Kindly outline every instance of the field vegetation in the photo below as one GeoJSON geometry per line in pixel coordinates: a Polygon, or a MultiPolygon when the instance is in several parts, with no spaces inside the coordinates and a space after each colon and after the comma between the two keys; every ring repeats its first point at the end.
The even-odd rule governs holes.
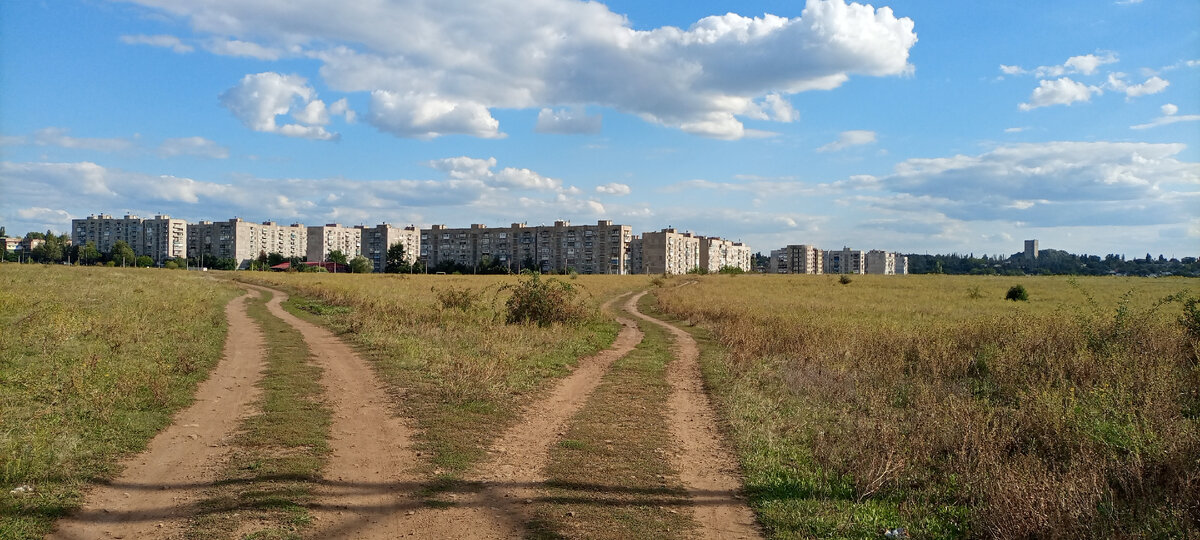
{"type": "Polygon", "coordinates": [[[1200,283],[1187,279],[1023,277],[859,276],[844,284],[834,276],[688,276],[692,286],[657,288],[659,310],[698,324],[698,333],[711,333],[718,344],[705,347],[700,362],[742,461],[749,498],[769,533],[778,538],[837,537],[881,537],[902,527],[911,538],[1196,537],[1200,532],[1200,316],[1192,299],[1200,295],[1200,283]],[[1020,284],[1028,301],[1005,301],[1006,291],[1020,284]]]}
{"type": "Polygon", "coordinates": [[[224,306],[240,289],[196,273],[142,269],[84,268],[55,266],[0,264],[0,488],[0,538],[40,538],[48,531],[54,519],[79,506],[86,483],[117,475],[119,458],[142,449],[150,438],[170,422],[172,412],[190,404],[196,386],[219,360],[226,332],[224,306]]]}
{"type": "MultiPolygon", "coordinates": [[[[395,396],[395,402],[419,427],[419,450],[431,458],[434,474],[448,483],[484,456],[489,442],[515,420],[522,404],[557,378],[567,374],[578,358],[607,347],[615,337],[619,326],[598,313],[599,303],[622,292],[645,286],[646,279],[615,276],[539,277],[545,287],[537,290],[550,296],[561,295],[565,286],[577,292],[569,304],[579,309],[580,320],[544,325],[532,322],[508,323],[510,299],[529,287],[530,277],[378,274],[352,275],[247,272],[236,274],[237,279],[288,290],[297,313],[331,328],[368,355],[395,396]]],[[[537,313],[546,297],[531,293],[528,303],[529,313],[537,313]]],[[[524,313],[513,321],[526,321],[524,313]]]]}

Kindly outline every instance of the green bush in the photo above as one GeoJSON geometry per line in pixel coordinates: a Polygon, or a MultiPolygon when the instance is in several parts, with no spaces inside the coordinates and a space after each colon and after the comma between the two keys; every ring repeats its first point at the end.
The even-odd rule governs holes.
{"type": "Polygon", "coordinates": [[[1015,285],[1008,290],[1004,299],[1015,301],[1028,301],[1028,294],[1025,288],[1021,285],[1015,285]]]}
{"type": "Polygon", "coordinates": [[[466,312],[474,306],[476,298],[476,292],[469,288],[465,288],[459,289],[451,286],[444,289],[433,289],[441,305],[445,309],[458,309],[466,312]]]}
{"type": "Polygon", "coordinates": [[[180,267],[179,266],[176,262],[172,260],[168,260],[168,261],[164,263],[164,268],[167,269],[172,270],[177,269],[180,267]]]}
{"type": "Polygon", "coordinates": [[[506,302],[506,322],[510,324],[521,323],[536,323],[540,326],[548,326],[555,323],[568,324],[577,324],[586,320],[591,312],[578,299],[578,289],[569,283],[555,279],[542,280],[537,272],[529,272],[525,280],[515,285],[504,287],[513,293],[506,302]]]}
{"type": "Polygon", "coordinates": [[[839,277],[838,282],[843,285],[846,285],[852,282],[852,278],[845,274],[843,274],[839,277]]]}

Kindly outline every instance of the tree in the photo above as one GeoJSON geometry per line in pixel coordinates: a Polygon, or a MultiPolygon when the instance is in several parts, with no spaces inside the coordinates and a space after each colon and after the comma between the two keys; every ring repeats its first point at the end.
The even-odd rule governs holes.
{"type": "Polygon", "coordinates": [[[5,227],[4,226],[0,226],[0,238],[6,237],[7,236],[5,227]]]}
{"type": "Polygon", "coordinates": [[[405,258],[405,252],[403,244],[398,242],[390,246],[387,251],[385,261],[385,273],[406,273],[412,270],[405,258]]]}
{"type": "Polygon", "coordinates": [[[124,240],[118,240],[113,246],[109,254],[109,260],[121,266],[132,265],[135,263],[136,255],[132,248],[124,240]]]}
{"type": "Polygon", "coordinates": [[[354,273],[370,273],[373,269],[373,265],[370,260],[363,256],[360,255],[353,258],[349,263],[351,272],[354,273]]]}
{"type": "Polygon", "coordinates": [[[281,254],[276,252],[272,252],[267,255],[267,265],[273,267],[289,261],[281,254]]]}
{"type": "Polygon", "coordinates": [[[80,264],[85,264],[97,261],[101,255],[93,241],[88,241],[84,246],[76,246],[76,259],[80,264]]]}
{"type": "Polygon", "coordinates": [[[328,253],[327,261],[340,264],[347,264],[347,256],[340,250],[333,250],[328,253]]]}
{"type": "Polygon", "coordinates": [[[142,268],[150,267],[154,265],[154,261],[150,256],[146,255],[143,255],[136,257],[135,262],[137,267],[144,267],[142,268]]]}

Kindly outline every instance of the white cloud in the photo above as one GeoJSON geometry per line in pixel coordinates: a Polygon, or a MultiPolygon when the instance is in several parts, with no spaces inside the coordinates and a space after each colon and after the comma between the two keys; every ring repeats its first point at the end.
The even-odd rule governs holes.
{"type": "Polygon", "coordinates": [[[492,187],[531,190],[563,191],[561,180],[545,177],[531,170],[522,168],[505,168],[497,172],[493,171],[497,163],[495,158],[482,159],[461,156],[434,160],[427,163],[430,167],[446,173],[451,179],[472,180],[492,187]]]}
{"type": "Polygon", "coordinates": [[[839,151],[854,146],[869,144],[876,142],[876,134],[874,131],[862,130],[841,131],[837,140],[817,148],[817,152],[826,152],[839,151]]]}
{"type": "Polygon", "coordinates": [[[1125,73],[1116,72],[1108,75],[1106,87],[1118,92],[1122,92],[1126,94],[1127,100],[1136,97],[1160,93],[1168,87],[1170,82],[1157,76],[1152,76],[1142,83],[1130,85],[1124,81],[1125,73]]]}
{"type": "Polygon", "coordinates": [[[1063,64],[1044,66],[1039,66],[1031,70],[1027,70],[1019,66],[1001,64],[999,68],[1003,75],[1018,75],[1031,74],[1038,78],[1060,77],[1067,74],[1093,75],[1099,66],[1114,63],[1118,61],[1117,55],[1110,51],[1103,51],[1098,54],[1088,54],[1069,57],[1063,64]]]}
{"type": "Polygon", "coordinates": [[[1006,133],[1018,133],[1026,131],[1029,128],[1025,127],[1011,127],[1004,129],[1005,134],[1006,133]]]}
{"type": "Polygon", "coordinates": [[[1103,56],[1097,56],[1092,54],[1070,57],[1063,65],[1073,73],[1079,73],[1085,75],[1090,75],[1096,72],[1097,68],[1101,65],[1113,63],[1117,61],[1116,55],[1112,53],[1108,53],[1103,56]]]}
{"type": "Polygon", "coordinates": [[[1028,103],[1020,103],[1019,108],[1025,111],[1053,105],[1069,105],[1076,102],[1089,102],[1092,94],[1101,94],[1102,90],[1098,87],[1086,85],[1066,77],[1055,80],[1043,80],[1039,82],[1039,87],[1033,90],[1028,103]]]}
{"type": "Polygon", "coordinates": [[[282,56],[283,52],[277,48],[265,47],[256,43],[233,39],[212,39],[206,45],[206,50],[215,54],[226,56],[245,57],[253,58],[261,60],[277,60],[282,56]]]}
{"type": "Polygon", "coordinates": [[[213,141],[202,137],[186,137],[184,138],[170,138],[163,141],[158,149],[158,154],[163,157],[186,156],[192,156],[216,159],[225,159],[229,157],[229,149],[220,145],[213,141]]]}
{"type": "Polygon", "coordinates": [[[18,209],[17,213],[18,217],[27,221],[50,224],[60,224],[64,222],[68,222],[72,219],[72,215],[65,210],[42,207],[18,209]]]}
{"type": "Polygon", "coordinates": [[[357,117],[357,113],[349,107],[346,97],[336,101],[329,106],[329,112],[334,115],[343,116],[346,122],[351,123],[355,122],[357,117]]]}
{"type": "Polygon", "coordinates": [[[136,146],[132,140],[121,138],[81,138],[69,136],[69,130],[64,128],[48,127],[33,132],[32,139],[34,143],[41,146],[56,146],[66,148],[111,152],[128,150],[136,146]]]}
{"type": "Polygon", "coordinates": [[[871,201],[877,207],[929,212],[936,211],[958,220],[973,221],[998,219],[1024,222],[1034,226],[1135,225],[1174,223],[1194,214],[1191,209],[1200,202],[1200,163],[1179,161],[1176,156],[1186,148],[1183,144],[1122,143],[1111,142],[1046,142],[1003,146],[980,155],[925,159],[910,159],[897,165],[894,174],[882,179],[882,188],[896,194],[871,201]]]}
{"type": "Polygon", "coordinates": [[[451,134],[462,134],[485,138],[502,138],[506,136],[499,131],[499,122],[492,117],[486,106],[476,102],[459,102],[434,97],[377,90],[372,92],[366,120],[380,130],[402,137],[428,139],[451,134]]]}
{"type": "Polygon", "coordinates": [[[119,38],[122,43],[133,45],[147,45],[156,47],[169,48],[177,53],[189,53],[195,49],[191,46],[183,43],[178,37],[167,35],[123,35],[119,38]]]}
{"type": "Polygon", "coordinates": [[[891,9],[835,0],[808,0],[800,17],[720,15],[702,18],[688,28],[664,27],[640,30],[601,3],[572,0],[501,0],[483,5],[471,0],[389,0],[349,3],[336,10],[312,9],[302,2],[272,2],[133,0],[189,21],[195,33],[258,43],[273,50],[295,50],[321,62],[320,72],[327,86],[342,92],[372,92],[370,123],[397,136],[430,138],[449,132],[496,138],[500,132],[489,108],[534,109],[596,105],[639,116],[648,121],[705,136],[732,139],[748,134],[740,120],[765,113],[774,121],[795,121],[794,111],[779,98],[808,90],[837,88],[853,74],[864,76],[910,75],[909,51],[917,40],[912,19],[896,17],[891,9]]]}
{"type": "Polygon", "coordinates": [[[1200,115],[1177,115],[1178,108],[1175,104],[1168,103],[1161,106],[1162,115],[1148,123],[1131,126],[1131,129],[1139,130],[1182,122],[1200,121],[1200,115]]]}
{"type": "Polygon", "coordinates": [[[539,111],[535,131],[541,133],[566,134],[589,134],[600,133],[602,126],[602,117],[598,115],[589,116],[582,107],[554,110],[545,107],[539,111]]]}
{"type": "Polygon", "coordinates": [[[631,192],[631,187],[626,184],[613,182],[602,185],[596,187],[595,190],[598,193],[610,195],[621,196],[629,195],[631,192]]]}
{"type": "Polygon", "coordinates": [[[328,122],[328,116],[324,114],[324,103],[316,97],[316,91],[309,86],[305,78],[295,75],[284,75],[272,72],[245,75],[238,85],[228,90],[220,96],[220,102],[248,127],[256,131],[281,134],[288,136],[324,140],[337,139],[337,134],[326,131],[322,125],[328,122]],[[300,123],[278,125],[276,117],[291,112],[300,123]]]}

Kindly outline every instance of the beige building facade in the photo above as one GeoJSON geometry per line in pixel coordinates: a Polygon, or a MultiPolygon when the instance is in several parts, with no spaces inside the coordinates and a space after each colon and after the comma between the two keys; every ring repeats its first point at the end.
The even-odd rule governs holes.
{"type": "Polygon", "coordinates": [[[881,250],[871,250],[866,253],[865,273],[869,274],[884,275],[892,275],[896,274],[896,254],[894,253],[881,250]]]}
{"type": "Polygon", "coordinates": [[[842,250],[832,250],[824,252],[823,269],[825,274],[861,274],[865,273],[865,253],[860,250],[853,250],[844,247],[842,250]]]}
{"type": "Polygon", "coordinates": [[[126,215],[117,219],[105,213],[72,220],[71,233],[71,241],[73,245],[85,245],[91,241],[99,252],[108,253],[118,241],[125,241],[138,256],[150,256],[157,264],[173,258],[186,256],[188,226],[185,220],[171,218],[167,215],[157,215],[150,219],[141,218],[135,215],[126,215]]]}
{"type": "Polygon", "coordinates": [[[362,228],[348,227],[335,223],[322,226],[308,226],[307,231],[307,262],[326,262],[330,253],[334,251],[340,251],[348,261],[362,254],[362,228]]]}
{"type": "Polygon", "coordinates": [[[752,254],[749,247],[740,242],[735,242],[717,237],[700,237],[700,269],[710,272],[717,272],[726,267],[740,269],[747,272],[752,271],[752,254]]]}
{"type": "Polygon", "coordinates": [[[490,228],[482,224],[473,224],[468,228],[448,228],[443,225],[435,225],[419,233],[421,259],[431,268],[449,262],[465,267],[476,267],[490,264],[502,266],[513,272],[532,267],[542,272],[570,270],[586,274],[629,274],[629,244],[632,239],[631,227],[624,225],[614,225],[610,220],[600,220],[594,225],[572,225],[566,221],[556,221],[553,226],[529,226],[523,223],[513,223],[508,227],[490,228]]]}
{"type": "Polygon", "coordinates": [[[308,230],[304,225],[296,223],[286,226],[270,221],[260,223],[244,221],[239,218],[218,222],[202,221],[187,225],[187,253],[189,257],[201,259],[231,258],[237,260],[237,269],[248,268],[250,262],[263,254],[277,253],[287,258],[299,257],[304,258],[307,250],[308,230]]]}
{"type": "Polygon", "coordinates": [[[820,274],[824,273],[824,252],[815,246],[801,244],[799,245],[788,245],[785,249],[787,255],[788,267],[785,273],[806,274],[820,274]]]}
{"type": "Polygon", "coordinates": [[[701,238],[689,232],[680,233],[675,228],[665,228],[660,231],[643,233],[641,237],[641,245],[642,273],[651,274],[682,274],[701,267],[700,250],[701,238]]]}
{"type": "Polygon", "coordinates": [[[420,232],[414,225],[400,228],[384,223],[373,227],[358,226],[360,233],[362,255],[372,261],[374,272],[384,272],[386,268],[388,251],[394,244],[401,244],[404,248],[404,260],[410,265],[417,261],[420,251],[420,232]]]}

